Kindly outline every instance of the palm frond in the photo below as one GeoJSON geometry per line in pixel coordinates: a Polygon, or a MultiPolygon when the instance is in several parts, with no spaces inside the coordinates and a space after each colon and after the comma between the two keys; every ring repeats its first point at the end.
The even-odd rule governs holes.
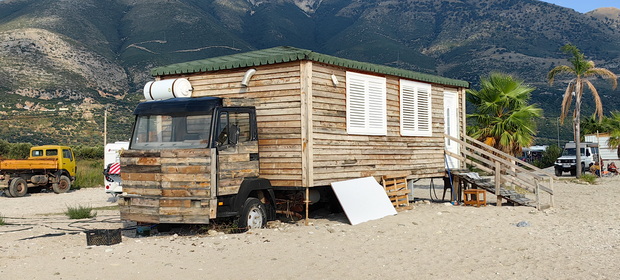
{"type": "Polygon", "coordinates": [[[560,121],[563,125],[565,119],[568,114],[572,101],[574,89],[574,80],[569,83],[569,84],[566,89],[564,94],[562,104],[560,117],[560,121]]]}
{"type": "Polygon", "coordinates": [[[593,68],[589,69],[584,73],[584,77],[588,77],[599,76],[607,80],[612,84],[612,89],[616,89],[618,84],[617,80],[618,78],[616,74],[607,69],[603,68],[593,68]]]}
{"type": "Polygon", "coordinates": [[[572,74],[576,74],[574,69],[568,66],[564,65],[560,65],[555,67],[548,73],[547,78],[550,85],[553,85],[555,78],[556,75],[563,73],[572,74]]]}
{"type": "Polygon", "coordinates": [[[588,80],[584,79],[584,83],[587,85],[591,92],[595,102],[595,114],[599,117],[599,121],[602,121],[603,115],[603,107],[602,102],[597,90],[592,83],[588,80]]]}

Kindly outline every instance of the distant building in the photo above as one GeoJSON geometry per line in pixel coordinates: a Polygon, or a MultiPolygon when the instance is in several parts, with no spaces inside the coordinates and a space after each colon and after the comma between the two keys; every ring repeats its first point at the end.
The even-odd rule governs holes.
{"type": "Polygon", "coordinates": [[[608,142],[610,135],[609,133],[601,133],[597,134],[593,134],[585,135],[585,141],[588,142],[598,143],[599,147],[599,152],[604,163],[606,164],[612,161],[620,161],[617,153],[617,149],[609,147],[608,142]]]}

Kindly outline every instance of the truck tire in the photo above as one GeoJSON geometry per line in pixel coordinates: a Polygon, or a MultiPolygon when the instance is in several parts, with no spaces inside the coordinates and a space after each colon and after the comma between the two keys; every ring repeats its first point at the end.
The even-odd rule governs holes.
{"type": "Polygon", "coordinates": [[[71,180],[67,177],[63,175],[64,176],[60,176],[59,182],[57,183],[52,184],[52,188],[54,192],[58,194],[62,193],[66,193],[71,187],[71,180]]]}
{"type": "Polygon", "coordinates": [[[559,177],[562,176],[563,171],[561,169],[557,168],[555,168],[555,175],[559,177]]]}
{"type": "Polygon", "coordinates": [[[21,197],[25,195],[28,191],[28,187],[27,183],[24,179],[20,178],[13,178],[10,182],[9,186],[8,191],[12,197],[21,197]]]}
{"type": "Polygon", "coordinates": [[[264,227],[266,223],[267,217],[265,206],[256,198],[249,197],[246,201],[240,214],[238,223],[237,224],[239,228],[251,229],[255,229],[264,227]]]}

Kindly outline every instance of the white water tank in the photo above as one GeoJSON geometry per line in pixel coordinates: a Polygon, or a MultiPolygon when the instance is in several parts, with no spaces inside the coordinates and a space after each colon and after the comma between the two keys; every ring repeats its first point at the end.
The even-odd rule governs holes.
{"type": "Polygon", "coordinates": [[[179,78],[177,79],[169,79],[157,81],[151,81],[145,84],[143,91],[146,100],[157,100],[173,98],[184,98],[191,97],[192,91],[193,89],[190,82],[184,78],[179,78]]]}

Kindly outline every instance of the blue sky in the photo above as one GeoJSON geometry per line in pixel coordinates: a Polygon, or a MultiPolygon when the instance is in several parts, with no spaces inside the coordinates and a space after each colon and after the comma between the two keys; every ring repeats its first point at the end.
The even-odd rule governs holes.
{"type": "Polygon", "coordinates": [[[591,11],[598,8],[605,7],[613,7],[620,8],[620,0],[543,0],[541,1],[552,3],[561,6],[573,9],[579,12],[584,13],[591,11]]]}

